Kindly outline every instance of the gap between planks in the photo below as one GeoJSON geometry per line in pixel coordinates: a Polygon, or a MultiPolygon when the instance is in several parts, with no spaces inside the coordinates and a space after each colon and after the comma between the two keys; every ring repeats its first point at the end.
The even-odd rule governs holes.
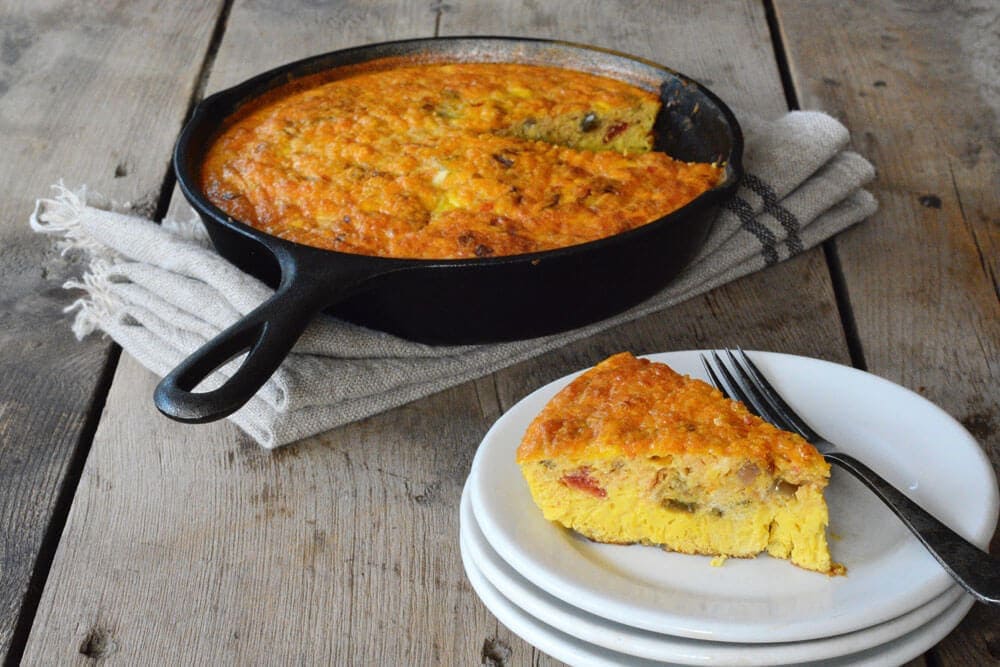
{"type": "MultiPolygon", "coordinates": [[[[102,416],[121,356],[121,346],[112,343],[94,390],[93,397],[78,443],[68,464],[63,482],[56,499],[48,526],[34,564],[25,595],[15,623],[4,665],[12,666],[20,663],[37,613],[43,590],[79,484],[85,463],[89,455],[102,416]]],[[[224,0],[183,118],[185,124],[190,117],[194,108],[203,96],[211,67],[225,32],[225,26],[234,0],[224,0]]],[[[166,214],[176,179],[171,158],[162,179],[152,217],[153,221],[160,221],[166,214]]]]}
{"type": "MultiPolygon", "coordinates": [[[[851,302],[846,280],[837,250],[835,241],[831,239],[822,243],[822,249],[829,273],[833,292],[852,366],[858,369],[867,371],[867,365],[851,302]]],[[[782,30],[773,0],[763,0],[765,15],[781,83],[789,110],[797,110],[801,109],[790,68],[782,30]]]]}

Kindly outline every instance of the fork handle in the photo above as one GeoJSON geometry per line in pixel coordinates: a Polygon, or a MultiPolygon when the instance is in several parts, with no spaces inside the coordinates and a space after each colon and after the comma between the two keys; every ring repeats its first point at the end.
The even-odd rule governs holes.
{"type": "Polygon", "coordinates": [[[1000,604],[1000,559],[996,559],[967,541],[918,505],[857,459],[840,451],[831,451],[824,455],[827,460],[837,464],[854,475],[874,492],[903,522],[960,585],[979,601],[991,604],[1000,604]]]}

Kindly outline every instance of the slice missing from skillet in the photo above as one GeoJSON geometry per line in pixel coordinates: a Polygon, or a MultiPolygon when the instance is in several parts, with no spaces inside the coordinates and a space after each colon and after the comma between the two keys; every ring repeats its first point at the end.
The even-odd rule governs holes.
{"type": "Polygon", "coordinates": [[[823,494],[830,467],[811,444],[760,419],[706,383],[677,373],[667,366],[621,352],[582,374],[552,399],[530,425],[516,454],[533,498],[546,518],[601,543],[656,545],[682,553],[753,558],[763,551],[806,569],[829,574],[844,574],[844,567],[831,561],[826,538],[828,514],[823,494]]]}

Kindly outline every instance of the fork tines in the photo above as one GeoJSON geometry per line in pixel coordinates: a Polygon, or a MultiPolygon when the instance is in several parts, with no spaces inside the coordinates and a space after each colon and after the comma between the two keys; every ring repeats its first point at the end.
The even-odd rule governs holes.
{"type": "Polygon", "coordinates": [[[796,432],[811,441],[820,437],[800,418],[784,400],[749,357],[740,347],[735,350],[725,349],[726,362],[715,350],[711,352],[711,361],[702,353],[702,362],[713,384],[730,398],[741,401],[755,414],[783,429],[796,432]]]}

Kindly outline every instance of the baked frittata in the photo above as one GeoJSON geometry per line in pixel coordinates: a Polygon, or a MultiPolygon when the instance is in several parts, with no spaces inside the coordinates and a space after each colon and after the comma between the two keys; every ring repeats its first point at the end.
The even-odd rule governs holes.
{"type": "Polygon", "coordinates": [[[237,115],[213,142],[202,164],[201,185],[209,200],[233,218],[277,236],[308,245],[358,254],[419,258],[454,258],[511,255],[569,246],[613,235],[655,220],[684,205],[719,182],[724,168],[718,165],[681,162],[653,149],[652,127],[660,105],[657,95],[616,80],[572,70],[515,64],[468,63],[415,65],[362,73],[273,96],[237,115]]]}
{"type": "Polygon", "coordinates": [[[826,536],[828,513],[823,494],[829,478],[829,466],[813,446],[797,435],[782,431],[750,413],[742,404],[728,399],[707,383],[676,373],[669,366],[623,353],[612,356],[575,379],[548,403],[530,425],[515,455],[535,501],[546,518],[601,543],[657,545],[676,552],[752,558],[763,551],[807,569],[834,575],[845,570],[831,561],[826,536]]]}

